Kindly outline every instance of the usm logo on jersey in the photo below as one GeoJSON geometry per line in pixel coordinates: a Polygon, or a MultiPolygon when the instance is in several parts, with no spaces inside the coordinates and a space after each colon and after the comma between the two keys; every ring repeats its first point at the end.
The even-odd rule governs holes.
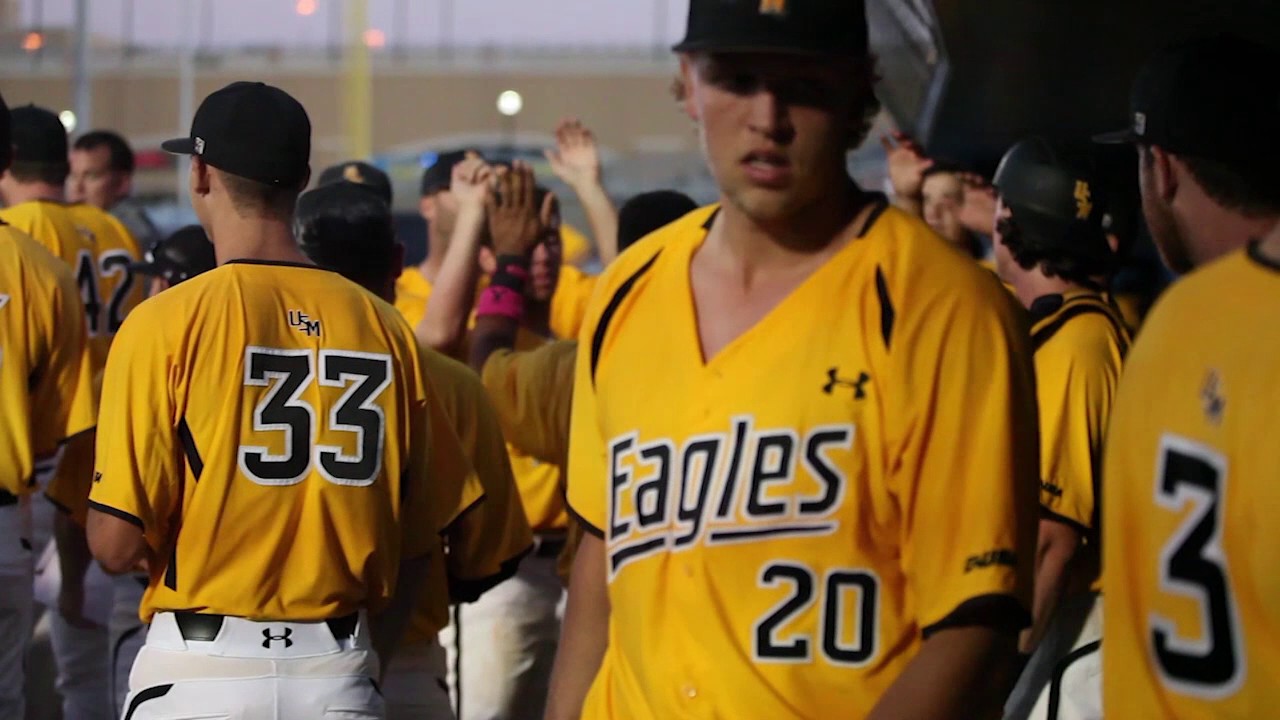
{"type": "Polygon", "coordinates": [[[763,15],[768,15],[785,16],[788,11],[788,4],[787,0],[761,0],[759,8],[759,13],[763,15]]]}
{"type": "Polygon", "coordinates": [[[734,544],[789,537],[825,536],[835,532],[839,524],[835,516],[845,497],[848,484],[847,467],[855,435],[853,424],[820,425],[802,432],[792,428],[757,429],[753,416],[734,417],[731,431],[691,436],[680,443],[668,438],[642,440],[635,431],[615,438],[608,445],[610,480],[607,533],[611,577],[629,563],[663,552],[676,553],[700,545],[734,544]]]}
{"type": "Polygon", "coordinates": [[[300,311],[292,310],[288,312],[287,319],[289,326],[294,329],[301,331],[309,337],[313,336],[317,337],[321,335],[321,324],[319,320],[311,320],[308,315],[300,311]]]}

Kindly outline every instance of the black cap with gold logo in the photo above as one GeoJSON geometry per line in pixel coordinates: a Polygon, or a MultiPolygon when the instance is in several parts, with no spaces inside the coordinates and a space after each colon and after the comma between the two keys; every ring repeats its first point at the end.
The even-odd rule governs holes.
{"type": "Polygon", "coordinates": [[[673,48],[676,52],[754,52],[853,57],[864,57],[870,48],[864,0],[691,0],[686,38],[673,48]]]}

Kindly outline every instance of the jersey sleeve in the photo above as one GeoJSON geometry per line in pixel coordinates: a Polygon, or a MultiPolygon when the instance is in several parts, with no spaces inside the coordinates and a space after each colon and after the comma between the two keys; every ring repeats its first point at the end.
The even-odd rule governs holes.
{"type": "Polygon", "coordinates": [[[1106,425],[1119,377],[1119,364],[1106,361],[1105,348],[1094,347],[1086,338],[1077,343],[1061,334],[1055,339],[1066,342],[1045,344],[1038,352],[1036,360],[1041,434],[1041,506],[1049,515],[1087,532],[1095,529],[1096,496],[1106,425]],[[1048,350],[1051,354],[1041,359],[1048,350]]]}
{"type": "Polygon", "coordinates": [[[165,339],[163,297],[158,297],[134,312],[121,328],[110,352],[103,379],[101,409],[102,417],[112,419],[98,428],[93,486],[89,498],[89,508],[129,521],[141,528],[153,550],[163,547],[170,530],[169,523],[181,501],[183,474],[175,398],[169,381],[172,376],[172,357],[165,339]]]}
{"type": "Polygon", "coordinates": [[[573,373],[577,345],[571,341],[559,341],[525,352],[501,350],[491,355],[484,365],[482,378],[486,392],[492,400],[504,436],[518,450],[541,461],[561,466],[566,463],[568,454],[570,414],[572,409],[573,373]]]}
{"type": "Polygon", "coordinates": [[[532,534],[518,491],[498,417],[481,384],[477,380],[454,388],[459,407],[454,421],[464,448],[469,455],[484,489],[484,502],[461,517],[447,530],[446,537],[449,551],[447,563],[451,594],[455,601],[472,602],[485,590],[514,573],[517,564],[532,546],[532,534]]]}
{"type": "Polygon", "coordinates": [[[892,379],[884,392],[895,394],[886,401],[895,406],[890,427],[890,485],[901,512],[901,563],[922,633],[962,625],[987,625],[1013,630],[1028,624],[1037,513],[1038,439],[1034,379],[1027,326],[1012,302],[990,277],[960,281],[948,298],[902,298],[889,352],[892,379]]]}

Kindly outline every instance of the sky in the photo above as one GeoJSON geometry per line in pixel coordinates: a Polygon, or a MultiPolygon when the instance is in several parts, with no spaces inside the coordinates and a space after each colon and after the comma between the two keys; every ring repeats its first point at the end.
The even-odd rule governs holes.
{"type": "MultiPolygon", "coordinates": [[[[538,46],[648,46],[675,42],[684,23],[689,0],[368,0],[370,26],[383,31],[389,45],[433,46],[451,35],[455,45],[538,46]],[[446,24],[440,19],[451,8],[454,22],[446,24]]],[[[184,8],[195,18],[195,38],[201,46],[218,47],[253,45],[284,46],[320,46],[328,43],[333,5],[343,0],[88,0],[92,33],[115,39],[126,38],[127,6],[132,5],[134,44],[172,47],[182,44],[184,8]],[[299,6],[314,6],[311,16],[299,16],[299,6]]],[[[23,19],[27,25],[71,25],[75,0],[23,0],[23,19]]]]}

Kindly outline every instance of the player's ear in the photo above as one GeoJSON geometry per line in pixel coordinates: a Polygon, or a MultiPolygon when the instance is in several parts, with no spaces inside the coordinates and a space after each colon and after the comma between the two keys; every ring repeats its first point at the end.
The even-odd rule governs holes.
{"type": "Polygon", "coordinates": [[[121,197],[126,197],[132,194],[133,188],[133,174],[121,173],[119,175],[119,193],[121,197]]]}
{"type": "Polygon", "coordinates": [[[209,194],[212,182],[212,168],[198,156],[192,156],[190,167],[190,182],[191,192],[196,195],[204,196],[209,194]]]}
{"type": "Polygon", "coordinates": [[[434,196],[428,195],[420,198],[419,208],[421,216],[429,223],[434,222],[436,217],[437,205],[436,200],[434,196]]]}
{"type": "Polygon", "coordinates": [[[688,117],[696,123],[700,120],[697,106],[693,99],[693,92],[696,82],[697,65],[696,58],[689,54],[679,54],[680,68],[679,75],[673,84],[672,92],[688,117]]]}
{"type": "Polygon", "coordinates": [[[1112,253],[1114,254],[1119,252],[1120,244],[1120,238],[1114,233],[1106,233],[1106,237],[1107,243],[1112,253]]]}
{"type": "Polygon", "coordinates": [[[1166,201],[1171,201],[1178,189],[1180,173],[1188,172],[1184,162],[1157,146],[1152,146],[1146,151],[1150,153],[1151,171],[1151,179],[1158,197],[1166,201]]]}

